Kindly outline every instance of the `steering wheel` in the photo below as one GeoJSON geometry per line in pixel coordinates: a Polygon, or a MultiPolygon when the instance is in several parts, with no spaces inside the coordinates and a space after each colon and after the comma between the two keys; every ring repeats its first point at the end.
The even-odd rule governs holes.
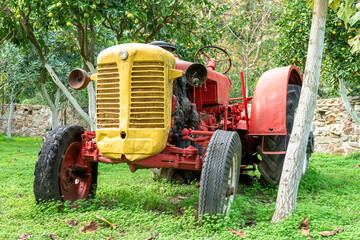
{"type": "MultiPolygon", "coordinates": [[[[223,74],[226,74],[231,68],[231,58],[225,49],[219,47],[217,46],[210,45],[202,47],[201,48],[197,50],[195,56],[195,61],[193,62],[197,63],[197,57],[200,52],[206,57],[207,65],[208,65],[212,62],[216,63],[213,65],[214,69],[216,65],[219,61],[220,62],[228,61],[228,68],[224,68],[226,69],[223,74]],[[204,49],[209,49],[208,52],[211,49],[220,50],[221,52],[225,54],[225,58],[218,60],[217,60],[209,55],[209,52],[208,54],[204,52],[204,49]]],[[[215,52],[214,54],[216,54],[215,52]]],[[[225,66],[227,66],[226,64],[225,66]]]]}

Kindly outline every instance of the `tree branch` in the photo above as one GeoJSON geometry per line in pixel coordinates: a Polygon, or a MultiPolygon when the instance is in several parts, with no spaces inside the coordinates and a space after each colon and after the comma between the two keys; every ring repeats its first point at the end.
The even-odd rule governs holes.
{"type": "Polygon", "coordinates": [[[360,127],[360,118],[356,111],[353,109],[350,103],[346,94],[346,88],[345,83],[343,79],[339,79],[340,87],[340,91],[342,100],[344,104],[346,110],[349,114],[360,127]]]}

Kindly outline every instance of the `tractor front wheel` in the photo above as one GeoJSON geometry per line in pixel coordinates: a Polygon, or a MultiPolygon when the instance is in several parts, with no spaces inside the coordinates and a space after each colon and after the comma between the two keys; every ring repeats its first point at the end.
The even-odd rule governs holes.
{"type": "Polygon", "coordinates": [[[48,134],[39,152],[38,160],[35,166],[34,193],[36,202],[56,200],[73,202],[80,199],[87,199],[95,195],[98,171],[98,163],[88,162],[80,158],[81,142],[81,136],[85,130],[80,126],[74,125],[72,126],[62,126],[55,129],[48,134]]]}
{"type": "Polygon", "coordinates": [[[231,205],[235,198],[240,174],[240,170],[242,151],[241,143],[239,135],[235,132],[230,132],[219,130],[217,130],[211,138],[205,154],[204,162],[201,174],[200,190],[199,195],[199,207],[198,211],[200,216],[205,214],[214,215],[221,213],[228,213],[230,209],[231,205]]]}

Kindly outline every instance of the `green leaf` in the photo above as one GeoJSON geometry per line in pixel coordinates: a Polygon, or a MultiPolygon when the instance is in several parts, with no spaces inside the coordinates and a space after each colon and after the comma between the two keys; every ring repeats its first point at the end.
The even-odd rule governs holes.
{"type": "Polygon", "coordinates": [[[340,0],[330,0],[329,3],[329,5],[328,6],[334,10],[335,12],[339,6],[341,2],[340,0]]]}
{"type": "Polygon", "coordinates": [[[360,52],[360,36],[358,36],[354,37],[355,38],[349,40],[348,42],[351,47],[351,52],[354,53],[356,52],[360,52]]]}
{"type": "Polygon", "coordinates": [[[344,22],[346,26],[352,13],[352,10],[350,5],[346,5],[345,7],[340,8],[337,15],[338,15],[338,17],[344,21],[344,22]]]}
{"type": "Polygon", "coordinates": [[[360,19],[360,11],[359,11],[354,14],[356,15],[354,15],[349,19],[349,23],[351,26],[358,22],[360,19]]]}
{"type": "Polygon", "coordinates": [[[351,5],[356,1],[354,0],[346,0],[345,3],[346,5],[351,7],[351,5]]]}
{"type": "Polygon", "coordinates": [[[315,0],[310,0],[308,4],[309,4],[309,5],[313,10],[315,0]]]}

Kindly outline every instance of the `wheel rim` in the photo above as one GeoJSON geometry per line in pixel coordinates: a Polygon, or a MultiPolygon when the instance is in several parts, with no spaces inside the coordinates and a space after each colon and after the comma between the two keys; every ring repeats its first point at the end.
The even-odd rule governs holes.
{"type": "Polygon", "coordinates": [[[230,170],[227,187],[226,191],[225,202],[223,211],[224,213],[228,213],[235,198],[236,193],[237,179],[238,159],[237,153],[234,153],[234,155],[232,159],[232,164],[230,170]]]}
{"type": "Polygon", "coordinates": [[[77,142],[70,145],[67,150],[65,154],[61,165],[60,176],[60,190],[64,201],[69,201],[73,202],[79,199],[86,199],[90,191],[91,183],[91,163],[84,160],[79,157],[81,148],[81,142],[77,142]]]}

